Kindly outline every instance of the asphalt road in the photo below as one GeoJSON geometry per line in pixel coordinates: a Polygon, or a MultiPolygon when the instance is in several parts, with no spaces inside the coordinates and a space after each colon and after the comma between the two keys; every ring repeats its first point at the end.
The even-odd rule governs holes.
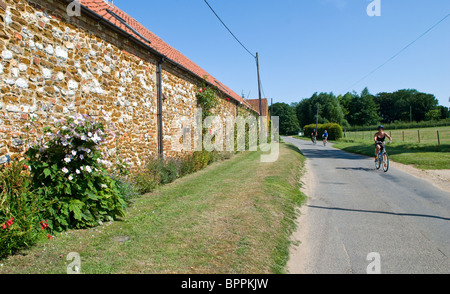
{"type": "Polygon", "coordinates": [[[430,183],[393,168],[387,173],[375,170],[374,159],[349,153],[319,144],[315,147],[311,142],[290,138],[282,138],[286,142],[298,147],[307,158],[310,182],[308,189],[311,197],[302,211],[304,215],[300,216],[298,232],[293,236],[302,243],[292,251],[288,267],[291,273],[318,273],[325,274],[334,273],[343,274],[347,273],[366,274],[368,266],[371,270],[380,270],[382,274],[425,273],[450,273],[450,194],[436,188],[430,183]],[[368,260],[368,254],[378,253],[379,258],[368,260]]]}

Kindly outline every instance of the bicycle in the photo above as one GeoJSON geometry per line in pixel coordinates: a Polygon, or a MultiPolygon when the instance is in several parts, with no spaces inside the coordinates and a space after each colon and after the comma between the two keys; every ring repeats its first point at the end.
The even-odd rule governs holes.
{"type": "Polygon", "coordinates": [[[382,166],[385,173],[388,172],[389,168],[389,156],[387,152],[386,146],[386,142],[377,142],[377,144],[381,144],[381,149],[378,155],[378,160],[375,161],[375,165],[377,170],[379,170],[382,166]]]}

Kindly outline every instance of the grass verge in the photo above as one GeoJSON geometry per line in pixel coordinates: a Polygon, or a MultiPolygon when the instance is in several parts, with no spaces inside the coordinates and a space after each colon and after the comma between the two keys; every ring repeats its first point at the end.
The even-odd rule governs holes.
{"type": "MultiPolygon", "coordinates": [[[[450,145],[415,144],[413,143],[394,143],[388,145],[387,149],[391,159],[397,162],[409,165],[413,165],[418,168],[425,170],[435,170],[450,169],[450,145]]],[[[366,141],[361,141],[343,140],[334,145],[334,147],[349,152],[361,154],[369,156],[375,156],[375,148],[373,143],[366,141]]]]}
{"type": "Polygon", "coordinates": [[[28,250],[0,262],[0,273],[37,273],[64,274],[69,263],[65,257],[72,251],[81,255],[81,272],[87,274],[134,274],[145,273],[216,274],[283,273],[289,256],[290,236],[295,229],[296,209],[305,199],[299,189],[299,181],[304,160],[299,153],[285,144],[281,144],[279,160],[270,164],[260,162],[260,152],[242,153],[227,161],[214,164],[202,171],[179,180],[137,200],[128,211],[125,219],[88,230],[71,231],[57,235],[51,240],[39,244],[28,250]]]}

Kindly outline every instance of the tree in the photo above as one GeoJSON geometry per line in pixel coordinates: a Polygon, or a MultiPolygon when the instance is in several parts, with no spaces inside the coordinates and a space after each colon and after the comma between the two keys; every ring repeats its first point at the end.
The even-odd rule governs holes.
{"type": "Polygon", "coordinates": [[[280,135],[292,135],[297,134],[300,129],[299,123],[295,112],[295,108],[285,103],[277,103],[272,106],[272,110],[273,116],[278,116],[280,120],[280,135]]]}
{"type": "Polygon", "coordinates": [[[369,90],[365,88],[360,95],[356,94],[355,92],[346,94],[339,97],[339,101],[344,110],[345,117],[350,125],[356,125],[360,126],[367,125],[373,125],[378,123],[381,119],[378,115],[378,107],[374,100],[374,96],[370,94],[369,90]]]}
{"type": "Polygon", "coordinates": [[[439,111],[440,109],[441,115],[441,119],[446,119],[450,118],[450,109],[444,106],[438,106],[439,111]]]}
{"type": "Polygon", "coordinates": [[[391,123],[397,121],[409,121],[412,114],[412,120],[417,122],[425,120],[427,113],[434,109],[438,106],[438,101],[434,95],[419,92],[414,89],[403,89],[405,90],[400,90],[393,93],[379,93],[374,98],[375,103],[378,105],[383,123],[391,123]]]}
{"type": "Polygon", "coordinates": [[[426,114],[425,119],[427,121],[432,121],[432,120],[436,121],[449,118],[449,115],[450,113],[448,108],[444,106],[437,106],[437,107],[433,109],[426,114]]]}
{"type": "Polygon", "coordinates": [[[319,94],[315,93],[311,98],[302,100],[296,107],[296,112],[299,122],[302,127],[309,124],[316,123],[317,108],[319,105],[319,123],[323,124],[328,123],[337,123],[343,126],[347,126],[348,124],[342,107],[337,97],[332,93],[321,93],[319,94]]]}

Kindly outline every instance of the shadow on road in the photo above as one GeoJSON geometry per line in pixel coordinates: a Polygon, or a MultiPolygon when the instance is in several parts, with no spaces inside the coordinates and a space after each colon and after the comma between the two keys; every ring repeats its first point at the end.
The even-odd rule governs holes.
{"type": "Polygon", "coordinates": [[[327,207],[311,205],[307,205],[307,207],[311,208],[329,210],[341,211],[354,212],[365,213],[382,214],[400,216],[418,217],[429,218],[440,219],[446,221],[450,221],[450,218],[448,218],[437,216],[420,214],[400,213],[387,212],[383,211],[360,210],[355,209],[351,209],[332,207],[327,207]]]}
{"type": "Polygon", "coordinates": [[[340,170],[344,170],[361,171],[372,172],[376,172],[378,171],[374,168],[370,168],[356,167],[338,167],[335,169],[340,170]]]}
{"type": "Polygon", "coordinates": [[[302,153],[308,158],[317,159],[324,159],[331,158],[336,159],[357,160],[361,160],[361,156],[345,152],[335,149],[327,149],[324,148],[320,149],[302,149],[302,153]]]}

